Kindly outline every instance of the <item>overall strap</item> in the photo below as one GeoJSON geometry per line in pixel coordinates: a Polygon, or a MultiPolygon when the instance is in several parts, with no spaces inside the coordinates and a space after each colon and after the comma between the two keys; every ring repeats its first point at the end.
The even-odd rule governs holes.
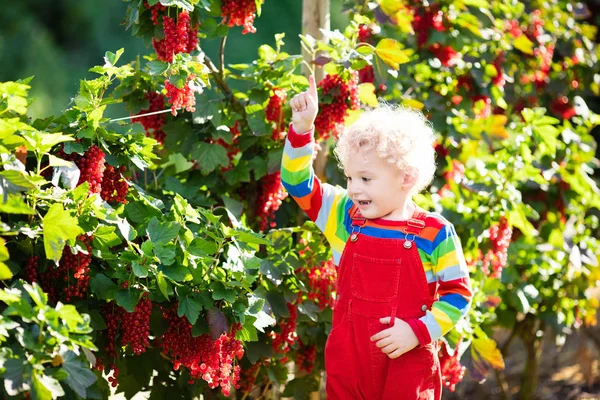
{"type": "Polygon", "coordinates": [[[353,210],[352,208],[350,212],[350,217],[352,221],[351,225],[362,227],[366,224],[367,219],[361,215],[359,207],[353,206],[353,210]]]}
{"type": "Polygon", "coordinates": [[[415,212],[411,218],[407,222],[407,226],[403,230],[405,233],[410,234],[419,235],[425,227],[425,219],[427,214],[422,208],[417,208],[415,212]]]}

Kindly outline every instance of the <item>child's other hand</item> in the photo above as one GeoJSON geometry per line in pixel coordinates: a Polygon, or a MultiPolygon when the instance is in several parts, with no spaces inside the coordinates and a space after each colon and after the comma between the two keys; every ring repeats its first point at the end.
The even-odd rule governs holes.
{"type": "MultiPolygon", "coordinates": [[[[371,341],[376,341],[376,346],[380,348],[389,358],[394,359],[418,346],[419,342],[415,334],[409,324],[399,318],[395,318],[394,324],[392,327],[385,329],[371,337],[371,341]]],[[[389,325],[390,321],[390,317],[380,318],[381,324],[389,325]]]]}
{"type": "Polygon", "coordinates": [[[309,76],[309,89],[306,91],[298,94],[293,97],[290,102],[290,105],[293,112],[292,117],[292,125],[295,132],[300,133],[305,133],[311,129],[318,113],[318,94],[314,75],[309,76]]]}

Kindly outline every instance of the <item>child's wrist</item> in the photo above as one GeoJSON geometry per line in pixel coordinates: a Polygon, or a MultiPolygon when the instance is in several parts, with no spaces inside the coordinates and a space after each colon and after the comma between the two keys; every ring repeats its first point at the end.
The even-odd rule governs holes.
{"type": "Polygon", "coordinates": [[[309,133],[313,131],[314,129],[314,124],[310,124],[309,126],[301,125],[297,125],[293,123],[292,123],[291,127],[296,134],[300,134],[300,135],[309,133]]]}

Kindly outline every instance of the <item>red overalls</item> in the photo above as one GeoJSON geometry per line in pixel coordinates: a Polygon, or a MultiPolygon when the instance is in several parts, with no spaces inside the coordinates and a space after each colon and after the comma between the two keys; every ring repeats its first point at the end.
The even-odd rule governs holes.
{"type": "Polygon", "coordinates": [[[401,230],[406,234],[406,239],[379,239],[360,234],[360,229],[367,221],[357,212],[352,217],[353,232],[344,249],[339,268],[338,297],[333,314],[333,326],[325,348],[327,400],[350,400],[354,399],[375,400],[440,400],[442,391],[440,370],[436,342],[423,346],[419,346],[395,359],[391,359],[370,340],[371,336],[391,326],[395,318],[420,318],[430,309],[434,299],[430,294],[422,263],[413,239],[424,229],[425,213],[419,209],[401,230]],[[388,325],[380,324],[379,319],[390,315],[392,323],[388,325]]]}

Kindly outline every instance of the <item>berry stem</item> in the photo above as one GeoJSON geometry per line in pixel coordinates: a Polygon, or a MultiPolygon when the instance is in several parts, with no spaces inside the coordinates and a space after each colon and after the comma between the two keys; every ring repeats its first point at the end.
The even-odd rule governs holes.
{"type": "Polygon", "coordinates": [[[222,78],[223,78],[224,74],[224,53],[225,45],[227,40],[227,36],[224,36],[221,40],[220,46],[220,50],[219,54],[220,62],[219,73],[222,78]]]}

